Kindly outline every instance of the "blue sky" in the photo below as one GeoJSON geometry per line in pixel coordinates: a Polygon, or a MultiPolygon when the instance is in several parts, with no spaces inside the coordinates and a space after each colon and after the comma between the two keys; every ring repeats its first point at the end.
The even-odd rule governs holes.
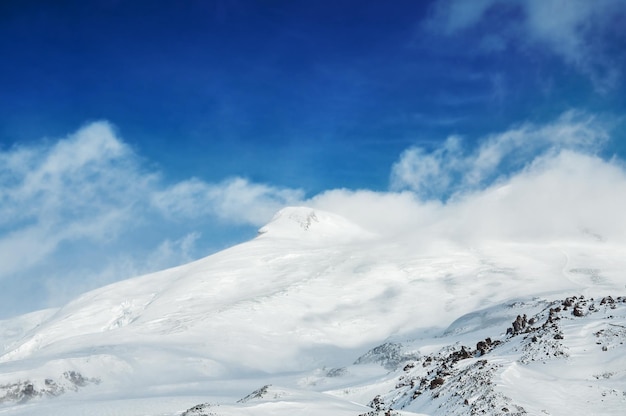
{"type": "Polygon", "coordinates": [[[80,292],[124,278],[198,258],[252,237],[283,205],[304,204],[343,210],[327,197],[342,192],[362,197],[364,191],[391,198],[408,194],[417,201],[445,205],[525,172],[545,156],[568,150],[619,165],[626,156],[626,129],[623,118],[626,107],[626,0],[477,0],[395,1],[203,1],[167,2],[116,0],[86,1],[6,1],[0,2],[0,202],[0,317],[43,307],[57,305],[80,292]]]}

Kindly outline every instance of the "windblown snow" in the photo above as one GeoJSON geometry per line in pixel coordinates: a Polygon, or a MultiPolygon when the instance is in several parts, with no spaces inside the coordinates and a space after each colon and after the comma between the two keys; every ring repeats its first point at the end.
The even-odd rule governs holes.
{"type": "Polygon", "coordinates": [[[623,246],[581,233],[580,239],[539,243],[490,241],[468,246],[442,241],[417,249],[402,238],[390,238],[364,228],[336,214],[305,207],[284,208],[252,240],[190,264],[117,283],[86,293],[59,309],[36,312],[0,322],[0,414],[13,415],[338,415],[592,414],[621,415],[626,404],[626,258],[623,246]]]}

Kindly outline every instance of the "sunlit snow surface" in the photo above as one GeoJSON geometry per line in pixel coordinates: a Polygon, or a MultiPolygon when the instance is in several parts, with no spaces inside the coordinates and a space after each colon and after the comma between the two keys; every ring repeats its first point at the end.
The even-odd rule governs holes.
{"type": "Polygon", "coordinates": [[[0,415],[179,415],[199,404],[210,403],[187,415],[341,415],[378,414],[369,406],[377,395],[383,403],[380,414],[391,408],[397,414],[466,414],[474,401],[492,394],[494,402],[487,414],[514,413],[517,406],[529,414],[623,414],[626,402],[626,307],[621,304],[588,313],[591,304],[598,305],[602,297],[626,295],[626,259],[624,247],[581,232],[580,239],[542,244],[490,241],[465,246],[442,241],[417,249],[407,239],[387,238],[365,230],[337,215],[303,207],[284,209],[251,241],[184,266],[124,281],[85,294],[57,310],[45,310],[0,322],[0,415]],[[505,335],[516,315],[538,316],[538,325],[545,322],[551,303],[574,295],[596,300],[587,302],[584,316],[576,317],[563,310],[555,333],[544,333],[544,341],[561,332],[563,355],[540,357],[553,343],[528,341],[533,334],[505,335]],[[417,393],[416,385],[432,381],[439,367],[432,363],[464,345],[473,350],[486,337],[503,342],[481,357],[476,354],[459,362],[443,378],[443,385],[417,393]],[[462,401],[465,377],[490,377],[490,391],[479,390],[462,401]],[[389,359],[365,353],[386,342],[397,346],[389,359]],[[265,393],[244,402],[237,401],[265,385],[265,393]],[[415,369],[402,369],[412,361],[415,369]],[[430,354],[434,361],[422,362],[430,354]]]}

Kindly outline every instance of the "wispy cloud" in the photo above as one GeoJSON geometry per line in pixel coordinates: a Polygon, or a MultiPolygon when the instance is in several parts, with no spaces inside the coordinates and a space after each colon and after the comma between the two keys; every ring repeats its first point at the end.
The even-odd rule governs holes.
{"type": "Polygon", "coordinates": [[[38,262],[53,252],[60,243],[77,239],[101,240],[113,237],[132,216],[132,208],[140,201],[141,195],[154,183],[154,176],[139,172],[132,152],[125,144],[116,138],[110,125],[102,122],[92,124],[53,144],[11,149],[0,154],[0,194],[1,206],[0,225],[3,231],[0,237],[0,278],[38,262]]]}
{"type": "Polygon", "coordinates": [[[231,222],[255,225],[261,225],[272,217],[274,213],[284,206],[297,203],[303,199],[305,193],[301,190],[275,187],[263,184],[252,183],[245,179],[236,177],[217,184],[210,184],[197,179],[186,180],[168,188],[155,192],[152,196],[152,204],[160,210],[166,217],[175,218],[187,218],[205,215],[212,215],[231,222]]]}
{"type": "MultiPolygon", "coordinates": [[[[0,151],[0,279],[22,278],[38,280],[46,276],[29,276],[29,272],[55,258],[72,256],[66,253],[72,244],[110,247],[108,252],[102,253],[102,263],[88,268],[105,268],[95,274],[113,279],[116,269],[106,265],[106,257],[116,258],[115,245],[136,230],[151,229],[154,256],[146,255],[147,247],[137,248],[137,255],[143,256],[143,260],[129,259],[125,263],[142,272],[170,266],[190,259],[192,248],[198,238],[197,230],[190,230],[182,241],[172,241],[169,231],[159,234],[159,230],[179,224],[181,220],[209,223],[213,221],[229,224],[261,226],[281,207],[302,200],[303,191],[255,183],[236,177],[217,183],[208,183],[194,178],[167,186],[162,173],[147,170],[142,164],[141,159],[118,135],[108,122],[95,122],[60,140],[48,140],[35,145],[19,146],[0,151]]],[[[89,282],[82,282],[82,286],[89,287],[89,282]]]]}
{"type": "Polygon", "coordinates": [[[492,135],[479,140],[479,145],[473,149],[467,149],[461,137],[451,136],[439,146],[430,151],[420,147],[412,147],[404,151],[400,158],[393,166],[391,176],[391,189],[396,190],[410,190],[425,198],[445,199],[461,191],[474,190],[490,184],[496,179],[509,176],[523,168],[540,155],[554,153],[564,149],[580,150],[589,153],[599,151],[608,139],[608,127],[594,116],[579,111],[569,111],[560,116],[556,121],[545,125],[526,123],[501,133],[492,135]]]}
{"type": "Polygon", "coordinates": [[[424,26],[430,30],[434,31],[447,35],[454,35],[461,31],[477,24],[484,16],[485,12],[502,0],[477,0],[472,2],[452,0],[440,0],[435,2],[432,8],[430,17],[424,22],[424,26]]]}
{"type": "Polygon", "coordinates": [[[618,57],[607,48],[607,41],[619,41],[613,29],[620,25],[626,15],[626,3],[622,0],[600,0],[591,2],[584,0],[511,0],[479,0],[470,2],[462,0],[441,0],[435,3],[430,16],[423,24],[430,31],[448,36],[453,36],[471,28],[481,25],[486,34],[477,44],[477,49],[486,52],[499,52],[507,50],[507,45],[511,44],[520,48],[541,47],[560,57],[565,62],[589,77],[598,91],[604,92],[615,87],[619,81],[624,61],[623,51],[618,57]],[[488,25],[487,15],[491,16],[490,22],[497,21],[497,24],[488,25]]]}

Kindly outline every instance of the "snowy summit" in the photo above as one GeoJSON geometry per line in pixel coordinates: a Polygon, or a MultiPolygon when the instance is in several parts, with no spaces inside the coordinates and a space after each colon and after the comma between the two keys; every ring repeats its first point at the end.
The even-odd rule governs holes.
{"type": "Polygon", "coordinates": [[[352,239],[365,238],[371,234],[341,216],[323,211],[305,207],[288,207],[280,210],[273,218],[270,222],[259,230],[259,234],[277,238],[307,239],[312,240],[324,240],[336,242],[339,241],[348,241],[352,239]]]}

